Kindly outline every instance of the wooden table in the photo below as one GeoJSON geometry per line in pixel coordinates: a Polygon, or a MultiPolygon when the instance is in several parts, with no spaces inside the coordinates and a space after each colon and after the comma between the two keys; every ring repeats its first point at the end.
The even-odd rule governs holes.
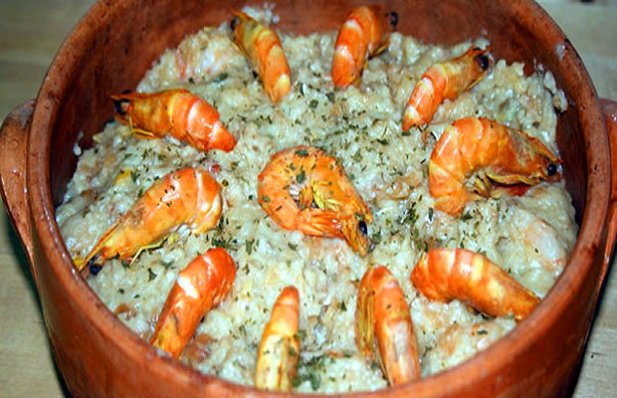
{"type": "MultiPolygon", "coordinates": [[[[37,295],[27,264],[18,240],[7,219],[5,212],[0,210],[0,397],[60,397],[67,395],[50,353],[37,295]]],[[[35,96],[55,52],[65,36],[94,0],[1,0],[0,5],[0,118],[4,117],[12,107],[35,96]]],[[[589,4],[561,1],[543,1],[542,5],[550,12],[569,37],[581,55],[601,96],[617,100],[617,0],[606,0],[589,4]]],[[[614,264],[605,285],[604,291],[586,352],[583,366],[574,397],[617,397],[617,271],[614,264]]]]}

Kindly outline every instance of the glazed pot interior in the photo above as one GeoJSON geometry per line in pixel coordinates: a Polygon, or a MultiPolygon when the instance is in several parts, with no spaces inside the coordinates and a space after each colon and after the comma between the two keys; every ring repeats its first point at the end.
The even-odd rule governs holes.
{"type": "MultiPolygon", "coordinates": [[[[233,10],[248,4],[260,5],[264,2],[242,1],[219,2],[195,0],[173,1],[118,0],[114,2],[98,2],[86,18],[87,23],[81,23],[71,37],[52,66],[41,92],[48,101],[37,104],[34,127],[44,125],[53,134],[40,137],[48,159],[49,204],[42,204],[52,210],[62,202],[68,182],[75,170],[77,159],[74,149],[76,142],[82,149],[92,146],[92,135],[98,132],[113,118],[113,106],[110,95],[134,88],[146,72],[165,49],[176,46],[184,36],[198,31],[201,27],[231,20],[233,10]],[[36,123],[37,118],[46,122],[36,123]],[[38,117],[48,111],[46,117],[38,117]]],[[[384,1],[386,9],[396,11],[399,16],[398,32],[415,36],[427,43],[447,45],[482,36],[489,40],[495,58],[504,58],[508,63],[524,62],[528,73],[539,64],[553,72],[558,87],[564,91],[568,100],[568,110],[558,116],[558,142],[566,186],[573,199],[578,225],[583,223],[589,194],[590,158],[594,156],[590,150],[591,134],[600,134],[583,127],[599,123],[601,117],[592,85],[574,49],[539,6],[531,2],[490,1],[472,2],[461,0],[440,1],[416,0],[412,1],[384,1]]],[[[349,10],[365,1],[302,0],[293,2],[281,2],[273,9],[280,17],[279,30],[300,34],[337,29],[349,10]]],[[[52,222],[52,230],[59,235],[57,225],[52,222]]],[[[65,247],[63,257],[68,258],[65,247]]]]}

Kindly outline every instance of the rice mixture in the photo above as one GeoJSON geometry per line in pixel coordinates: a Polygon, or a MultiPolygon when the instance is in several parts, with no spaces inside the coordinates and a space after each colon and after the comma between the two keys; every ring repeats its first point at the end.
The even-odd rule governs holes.
{"type": "MultiPolygon", "coordinates": [[[[234,44],[228,24],[189,36],[176,48],[166,51],[139,84],[137,91],[145,93],[183,87],[204,98],[219,111],[221,121],[238,141],[231,153],[216,150],[205,153],[172,138],[146,140],[133,136],[130,127],[111,122],[95,138],[95,147],[82,151],[76,172],[56,216],[69,251],[74,256],[84,256],[112,223],[129,209],[152,183],[166,174],[188,166],[208,169],[223,187],[224,209],[217,228],[196,236],[184,226],[159,246],[143,250],[131,264],[112,258],[88,283],[120,320],[148,341],[167,295],[178,274],[194,257],[212,247],[224,247],[237,265],[236,279],[228,296],[204,318],[180,359],[198,370],[242,384],[253,385],[257,349],[275,299],[285,286],[294,285],[300,293],[300,361],[294,385],[296,391],[329,393],[381,389],[388,385],[377,363],[368,363],[357,350],[354,338],[354,321],[358,284],[369,265],[385,265],[400,283],[410,309],[417,340],[423,377],[454,366],[482,350],[516,326],[512,317],[487,318],[456,300],[446,304],[428,300],[413,287],[408,278],[420,255],[429,247],[465,248],[482,253],[541,298],[545,296],[563,269],[576,238],[573,205],[562,183],[541,183],[520,196],[507,195],[468,203],[460,218],[436,210],[427,185],[427,166],[433,147],[447,125],[465,116],[484,116],[538,138],[556,154],[556,111],[566,110],[565,96],[556,87],[552,75],[539,67],[527,77],[521,64],[498,60],[483,80],[454,100],[442,104],[428,127],[401,133],[402,112],[415,84],[429,66],[464,53],[472,44],[482,47],[488,44],[483,38],[450,47],[425,45],[412,37],[392,33],[388,50],[368,62],[359,85],[335,91],[330,74],[336,32],[303,36],[279,34],[291,69],[292,89],[279,105],[271,103],[243,54],[234,44]],[[275,152],[301,144],[316,146],[335,156],[375,217],[367,232],[374,247],[363,259],[341,239],[318,238],[283,230],[268,217],[257,201],[257,177],[275,152]]],[[[248,10],[264,21],[277,22],[269,10],[248,10]]]]}

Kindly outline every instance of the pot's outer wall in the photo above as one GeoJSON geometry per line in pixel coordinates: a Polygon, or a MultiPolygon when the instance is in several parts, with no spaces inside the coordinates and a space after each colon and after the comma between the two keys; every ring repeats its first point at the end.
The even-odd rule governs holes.
{"type": "MultiPolygon", "coordinates": [[[[231,10],[240,8],[247,2],[231,1],[116,0],[98,2],[68,39],[51,67],[38,98],[30,134],[27,183],[33,218],[35,264],[46,324],[57,362],[74,396],[219,396],[224,393],[232,395],[247,391],[254,395],[267,395],[239,387],[185,368],[175,361],[159,357],[153,349],[125,327],[104,306],[74,270],[54,220],[54,205],[60,203],[77,161],[72,149],[81,131],[80,146],[91,146],[92,138],[112,116],[111,94],[133,88],[163,50],[176,45],[184,35],[195,32],[205,24],[215,25],[231,18],[231,10]]],[[[581,226],[580,236],[570,262],[559,282],[541,306],[513,332],[486,351],[464,365],[417,383],[384,391],[382,395],[429,396],[553,396],[567,393],[581,357],[597,298],[597,284],[605,241],[605,223],[608,203],[608,144],[605,127],[591,82],[572,47],[539,7],[531,2],[487,1],[385,1],[386,7],[400,13],[399,31],[436,43],[452,43],[485,34],[491,42],[495,56],[509,61],[523,61],[530,66],[538,62],[554,73],[558,84],[566,93],[571,107],[559,118],[559,140],[567,186],[573,198],[581,226]]],[[[283,2],[275,8],[282,20],[282,29],[300,33],[337,28],[350,8],[364,2],[305,1],[283,2]]]]}

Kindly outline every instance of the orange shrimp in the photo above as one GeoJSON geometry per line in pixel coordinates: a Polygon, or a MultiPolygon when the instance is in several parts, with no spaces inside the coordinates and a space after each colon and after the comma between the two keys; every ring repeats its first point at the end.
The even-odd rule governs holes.
{"type": "Polygon", "coordinates": [[[270,320],[264,329],[257,356],[255,378],[256,388],[281,391],[290,391],[293,383],[300,354],[300,342],[298,334],[299,314],[299,294],[297,289],[291,285],[282,290],[273,307],[270,320]]]}
{"type": "Polygon", "coordinates": [[[383,372],[391,386],[417,380],[420,376],[420,369],[417,344],[409,309],[402,290],[397,281],[385,266],[368,268],[360,283],[357,301],[355,329],[357,346],[361,353],[371,360],[375,357],[375,349],[380,350],[378,359],[383,372]]]}
{"type": "MultiPolygon", "coordinates": [[[[457,215],[461,213],[467,202],[481,196],[498,196],[508,189],[494,189],[494,183],[510,186],[516,184],[535,185],[542,181],[559,181],[558,169],[559,159],[539,140],[521,131],[512,129],[485,118],[470,117],[457,120],[445,129],[432,152],[429,164],[429,190],[435,201],[435,208],[451,215],[457,215]],[[476,193],[469,192],[465,180],[475,173],[472,190],[476,193]]],[[[516,188],[511,191],[517,193],[516,188]]]]}
{"type": "Polygon", "coordinates": [[[448,302],[456,298],[481,312],[495,317],[512,315],[519,321],[526,317],[539,303],[540,299],[503,270],[481,254],[463,249],[455,249],[441,248],[431,250],[421,256],[410,276],[411,283],[424,295],[431,300],[448,302]]]}
{"type": "Polygon", "coordinates": [[[431,121],[439,105],[446,99],[452,100],[456,98],[464,91],[470,88],[483,78],[492,63],[492,58],[488,49],[481,49],[472,47],[464,54],[456,58],[434,65],[427,69],[415,86],[406,106],[403,119],[403,131],[407,131],[412,127],[426,125],[431,121]]]}
{"type": "Polygon", "coordinates": [[[298,230],[308,235],[316,236],[344,238],[352,248],[362,256],[366,255],[369,245],[367,234],[367,223],[372,222],[372,216],[369,209],[346,176],[343,169],[334,158],[317,148],[306,146],[298,146],[283,150],[272,156],[271,160],[258,177],[258,199],[261,206],[274,222],[286,230],[298,230]]]}
{"type": "Polygon", "coordinates": [[[249,60],[249,61],[262,79],[266,93],[274,103],[280,102],[284,96],[288,94],[291,88],[291,77],[289,65],[279,38],[275,31],[260,23],[243,12],[235,12],[236,17],[232,22],[232,28],[234,35],[234,40],[249,60]]]}
{"type": "Polygon", "coordinates": [[[359,82],[364,67],[368,58],[379,54],[388,47],[390,32],[397,23],[398,18],[396,13],[387,14],[379,4],[371,6],[361,6],[352,10],[341,27],[336,40],[331,72],[334,86],[342,88],[359,82]]]}
{"type": "Polygon", "coordinates": [[[168,295],[160,314],[153,334],[150,340],[151,344],[169,353],[174,357],[178,357],[194,333],[201,320],[208,311],[219,304],[229,292],[235,279],[236,267],[232,257],[222,248],[213,248],[198,256],[181,271],[168,295]]]}
{"type": "Polygon", "coordinates": [[[130,126],[133,132],[144,138],[160,138],[168,133],[172,136],[202,151],[218,149],[228,152],[235,147],[236,141],[232,134],[221,123],[218,111],[206,101],[200,97],[184,89],[172,89],[151,94],[135,93],[113,95],[116,112],[116,120],[120,123],[130,126]]]}
{"type": "Polygon", "coordinates": [[[187,224],[194,233],[203,233],[217,225],[222,209],[221,188],[214,178],[203,169],[186,168],[169,174],[155,182],[133,206],[130,210],[115,222],[103,235],[85,258],[75,258],[76,269],[81,270],[88,264],[92,274],[96,274],[106,260],[117,255],[122,259],[127,259],[145,248],[154,246],[170,233],[183,224],[187,224]]]}

